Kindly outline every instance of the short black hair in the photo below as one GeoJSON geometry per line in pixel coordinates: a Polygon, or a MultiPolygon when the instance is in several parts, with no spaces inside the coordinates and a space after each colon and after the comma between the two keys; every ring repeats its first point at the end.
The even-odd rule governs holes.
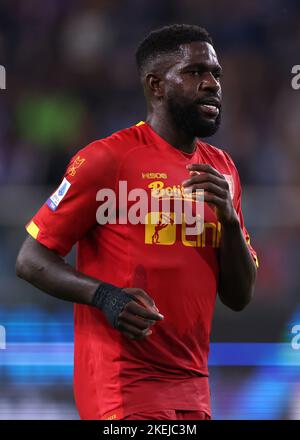
{"type": "Polygon", "coordinates": [[[213,45],[212,39],[206,29],[197,25],[177,24],[172,24],[174,25],[165,26],[150,32],[138,46],[136,52],[136,62],[139,74],[142,75],[148,62],[154,60],[159,55],[166,54],[178,51],[180,45],[190,43],[196,41],[207,42],[213,45]]]}

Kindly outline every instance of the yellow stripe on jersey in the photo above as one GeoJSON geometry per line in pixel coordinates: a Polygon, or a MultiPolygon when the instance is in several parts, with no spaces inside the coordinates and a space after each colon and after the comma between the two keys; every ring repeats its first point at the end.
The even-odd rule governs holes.
{"type": "Polygon", "coordinates": [[[37,238],[39,232],[39,228],[32,220],[26,227],[27,232],[35,239],[37,238]]]}
{"type": "Polygon", "coordinates": [[[140,121],[137,125],[136,123],[136,126],[140,126],[146,123],[144,121],[140,121]]]}

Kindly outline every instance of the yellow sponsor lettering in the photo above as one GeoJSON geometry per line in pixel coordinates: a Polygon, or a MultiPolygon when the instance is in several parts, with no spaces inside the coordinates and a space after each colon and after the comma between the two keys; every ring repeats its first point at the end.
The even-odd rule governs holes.
{"type": "MultiPolygon", "coordinates": [[[[149,212],[145,219],[145,244],[157,245],[174,245],[177,239],[176,218],[175,213],[167,212],[149,212]]],[[[209,246],[215,248],[220,247],[221,233],[221,222],[204,222],[202,231],[197,234],[192,235],[187,234],[187,225],[183,214],[182,224],[178,226],[181,227],[180,236],[181,241],[184,246],[193,247],[199,247],[203,248],[209,246]],[[211,230],[211,234],[207,232],[211,230]]]]}
{"type": "Polygon", "coordinates": [[[167,179],[168,177],[166,173],[161,173],[149,172],[145,172],[147,173],[142,172],[142,178],[145,179],[167,179]]]}
{"type": "MultiPolygon", "coordinates": [[[[208,223],[204,223],[204,226],[203,231],[201,235],[201,244],[199,244],[199,246],[204,247],[206,246],[206,235],[207,237],[206,231],[209,229],[213,230],[212,231],[212,238],[211,243],[212,247],[216,247],[216,242],[217,228],[216,224],[211,222],[206,222],[208,223]]],[[[200,236],[198,236],[199,238],[199,242],[200,240],[200,236]]]]}

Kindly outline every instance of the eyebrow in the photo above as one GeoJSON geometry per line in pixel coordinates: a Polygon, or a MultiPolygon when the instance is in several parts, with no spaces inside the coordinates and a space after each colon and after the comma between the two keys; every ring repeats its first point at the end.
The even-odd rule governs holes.
{"type": "Polygon", "coordinates": [[[196,63],[189,64],[185,66],[180,69],[182,71],[189,69],[195,68],[206,69],[213,71],[217,71],[221,73],[222,71],[222,67],[218,64],[212,65],[205,63],[198,63],[200,62],[196,63]]]}

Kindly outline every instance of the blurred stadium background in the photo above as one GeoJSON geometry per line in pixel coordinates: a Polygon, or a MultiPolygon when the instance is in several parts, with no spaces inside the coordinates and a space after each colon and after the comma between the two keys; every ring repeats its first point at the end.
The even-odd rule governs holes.
{"type": "Polygon", "coordinates": [[[244,214],[247,226],[260,259],[260,267],[255,299],[244,312],[237,314],[218,304],[214,320],[210,361],[213,416],[217,419],[300,419],[300,350],[293,350],[291,345],[293,325],[300,324],[300,273],[299,269],[300,185],[300,92],[291,88],[291,67],[300,63],[300,0],[122,0],[54,0],[43,2],[36,0],[0,0],[0,64],[6,66],[7,90],[0,90],[0,294],[0,324],[6,328],[6,350],[0,350],[0,419],[78,419],[72,395],[72,305],[52,299],[16,278],[14,270],[16,255],[25,234],[24,225],[59,182],[69,158],[77,150],[91,141],[138,122],[145,117],[145,107],[134,64],[134,51],[137,44],[153,27],[179,22],[204,25],[212,35],[224,70],[223,88],[224,96],[223,124],[220,132],[208,141],[229,151],[237,164],[243,185],[244,214]]]}

